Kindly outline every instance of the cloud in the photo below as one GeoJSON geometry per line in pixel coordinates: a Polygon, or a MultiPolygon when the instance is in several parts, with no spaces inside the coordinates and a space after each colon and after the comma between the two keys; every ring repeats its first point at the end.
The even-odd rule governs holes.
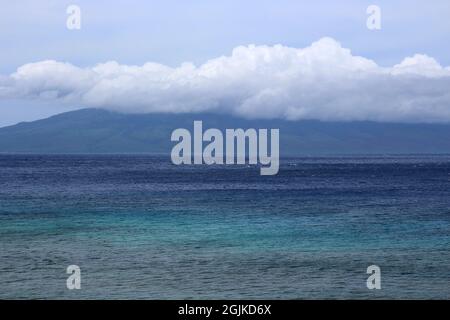
{"type": "Polygon", "coordinates": [[[0,98],[46,99],[87,107],[103,108],[128,113],[171,112],[210,112],[227,113],[250,118],[312,119],[345,121],[360,120],[414,122],[450,122],[450,68],[441,66],[434,58],[419,54],[407,58],[390,68],[380,67],[372,60],[353,55],[349,49],[343,48],[335,39],[323,38],[308,47],[300,49],[281,46],[240,46],[234,49],[231,55],[215,58],[199,66],[187,62],[175,68],[152,62],[139,66],[121,65],[114,61],[103,63],[90,68],[80,68],[71,64],[49,60],[24,65],[8,76],[0,76],[0,98]]]}

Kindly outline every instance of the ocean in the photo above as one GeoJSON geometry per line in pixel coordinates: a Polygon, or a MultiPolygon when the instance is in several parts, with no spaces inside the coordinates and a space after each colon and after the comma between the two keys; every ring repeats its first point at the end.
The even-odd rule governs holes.
{"type": "Polygon", "coordinates": [[[0,299],[335,299],[450,299],[450,156],[384,156],[282,158],[279,174],[275,176],[261,176],[258,166],[241,165],[215,166],[174,166],[168,156],[128,155],[0,155],[0,299]],[[81,290],[68,290],[66,267],[77,264],[81,270],[81,290]],[[369,290],[366,285],[369,265],[378,265],[381,271],[381,290],[369,290]]]}

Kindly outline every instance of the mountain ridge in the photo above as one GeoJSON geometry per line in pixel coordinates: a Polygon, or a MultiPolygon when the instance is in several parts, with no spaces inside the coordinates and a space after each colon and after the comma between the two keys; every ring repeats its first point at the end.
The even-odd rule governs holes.
{"type": "Polygon", "coordinates": [[[314,120],[290,121],[277,119],[271,120],[258,119],[252,120],[221,114],[126,114],[98,109],[82,109],[63,113],[44,119],[31,122],[22,122],[15,125],[0,128],[0,153],[48,153],[53,154],[74,153],[78,154],[85,153],[136,153],[169,154],[175,142],[170,141],[171,132],[178,128],[193,129],[193,120],[202,120],[204,129],[213,128],[221,129],[280,128],[280,154],[286,156],[306,155],[385,154],[450,154],[450,124],[392,123],[382,123],[366,121],[350,122],[326,122],[314,120]]]}

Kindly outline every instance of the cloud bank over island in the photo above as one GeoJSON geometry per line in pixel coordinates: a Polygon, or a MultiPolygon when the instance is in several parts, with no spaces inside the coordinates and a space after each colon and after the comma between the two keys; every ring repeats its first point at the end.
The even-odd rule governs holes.
{"type": "Polygon", "coordinates": [[[114,61],[99,64],[93,67],[81,68],[68,63],[50,60],[27,64],[20,67],[13,74],[0,76],[0,99],[40,99],[86,107],[93,107],[129,113],[169,112],[174,113],[203,112],[226,113],[249,118],[277,118],[293,120],[312,119],[331,121],[343,121],[364,120],[394,122],[450,122],[450,67],[444,67],[431,57],[421,54],[406,58],[392,67],[382,67],[369,59],[354,55],[333,38],[323,38],[305,48],[293,48],[280,45],[270,46],[240,46],[234,49],[230,56],[223,56],[210,60],[199,66],[187,62],[175,68],[152,62],[139,66],[121,65],[114,61]]]}

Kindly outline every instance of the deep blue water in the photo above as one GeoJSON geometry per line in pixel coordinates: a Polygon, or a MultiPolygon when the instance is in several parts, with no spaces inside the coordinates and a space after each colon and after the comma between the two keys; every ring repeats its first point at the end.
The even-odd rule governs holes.
{"type": "Polygon", "coordinates": [[[0,298],[156,298],[165,299],[184,298],[285,299],[308,298],[450,298],[450,156],[359,157],[307,158],[284,159],[278,176],[260,176],[257,166],[173,166],[168,157],[115,155],[79,156],[0,155],[0,298]],[[72,264],[81,266],[82,290],[66,290],[66,267],[72,264]],[[368,290],[366,268],[373,263],[381,267],[382,290],[368,290]]]}

